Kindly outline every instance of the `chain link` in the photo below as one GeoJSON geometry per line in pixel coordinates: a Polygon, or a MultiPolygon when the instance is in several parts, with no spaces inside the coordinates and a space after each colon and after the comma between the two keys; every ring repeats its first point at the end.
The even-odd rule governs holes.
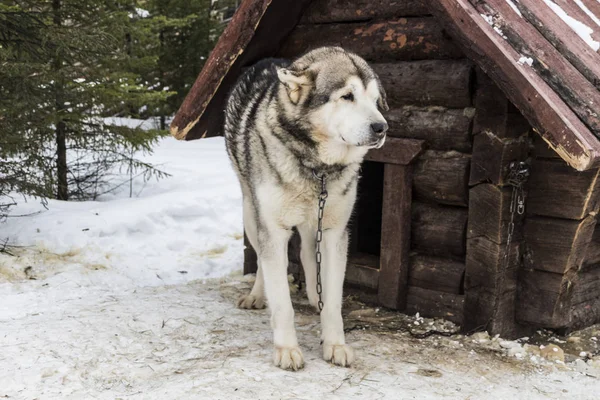
{"type": "Polygon", "coordinates": [[[319,176],[313,169],[313,174],[316,179],[320,181],[321,185],[321,190],[318,199],[318,221],[316,235],[316,254],[317,276],[316,290],[319,297],[318,305],[319,311],[323,310],[322,292],[321,269],[322,254],[321,251],[321,244],[323,236],[323,229],[322,224],[324,212],[324,209],[328,195],[326,188],[326,182],[325,173],[319,176]]]}
{"type": "Polygon", "coordinates": [[[509,173],[507,178],[507,182],[512,188],[510,207],[510,221],[508,225],[506,247],[503,259],[505,271],[508,268],[511,248],[515,225],[515,215],[523,215],[525,210],[525,195],[523,186],[529,175],[529,168],[525,162],[517,162],[515,161],[510,163],[509,168],[509,173]]]}

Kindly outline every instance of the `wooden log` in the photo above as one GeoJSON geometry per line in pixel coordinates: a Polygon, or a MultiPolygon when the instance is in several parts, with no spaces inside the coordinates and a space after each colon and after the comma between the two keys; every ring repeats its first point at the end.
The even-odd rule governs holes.
{"type": "MultiPolygon", "coordinates": [[[[590,35],[594,41],[600,41],[600,33],[596,27],[600,24],[584,11],[576,2],[569,0],[553,0],[558,5],[565,11],[567,15],[589,27],[594,31],[590,33],[590,35]]],[[[599,11],[600,7],[597,2],[595,2],[588,0],[579,0],[581,4],[586,6],[593,14],[594,10],[599,11]]],[[[596,19],[600,14],[596,13],[596,19]]]]}
{"type": "Polygon", "coordinates": [[[416,199],[424,201],[432,201],[441,204],[467,206],[468,202],[468,179],[470,160],[470,156],[453,151],[449,152],[425,151],[419,158],[415,164],[413,182],[414,193],[416,199]]]}
{"type": "Polygon", "coordinates": [[[393,164],[406,165],[412,162],[421,152],[424,146],[424,141],[415,139],[407,139],[390,137],[385,140],[384,146],[379,149],[373,149],[369,151],[365,157],[365,161],[372,161],[389,164],[393,164]]]}
{"type": "MultiPolygon", "coordinates": [[[[482,1],[470,0],[472,4],[483,14],[490,15],[489,10],[495,23],[503,33],[508,43],[518,52],[529,56],[534,62],[530,65],[539,75],[585,123],[592,131],[600,135],[600,116],[598,112],[598,104],[600,104],[600,93],[573,65],[569,63],[555,47],[542,36],[534,26],[523,22],[522,16],[518,15],[505,0],[488,0],[482,1]]],[[[575,6],[580,11],[579,7],[575,6]]]]}
{"type": "Polygon", "coordinates": [[[595,324],[600,323],[600,296],[588,302],[581,303],[572,307],[571,314],[571,319],[570,330],[578,330],[595,324]]]}
{"type": "Polygon", "coordinates": [[[470,62],[465,60],[428,60],[422,61],[372,64],[372,67],[379,76],[386,91],[388,104],[392,108],[409,105],[424,106],[436,105],[451,108],[463,108],[471,105],[471,98],[470,83],[472,66],[470,62]]]}
{"type": "Polygon", "coordinates": [[[293,58],[315,47],[328,45],[339,46],[358,54],[369,61],[417,60],[434,59],[461,58],[462,54],[444,34],[436,20],[431,17],[418,17],[414,18],[402,18],[378,22],[311,25],[298,25],[288,37],[279,52],[279,56],[287,58],[293,58]]]}
{"type": "Polygon", "coordinates": [[[521,337],[530,335],[535,328],[522,325],[516,320],[515,316],[518,305],[515,292],[496,293],[495,291],[486,288],[482,288],[475,292],[466,293],[465,298],[464,323],[463,327],[466,332],[473,332],[485,330],[491,335],[499,335],[503,338],[508,339],[515,339],[521,337]]]}
{"type": "Polygon", "coordinates": [[[383,192],[380,267],[378,290],[378,299],[381,305],[395,309],[402,310],[406,309],[408,270],[410,265],[409,256],[411,231],[412,173],[412,166],[406,165],[386,164],[384,168],[384,188],[383,192]]]}
{"type": "Polygon", "coordinates": [[[558,49],[563,56],[572,64],[593,84],[600,89],[600,55],[592,50],[566,22],[549,8],[540,6],[537,0],[524,0],[516,3],[524,18],[531,22],[552,45],[558,49]]]}
{"type": "Polygon", "coordinates": [[[570,276],[532,270],[526,270],[521,278],[519,293],[519,300],[522,307],[517,314],[520,319],[543,327],[577,329],[599,321],[600,311],[600,269],[585,271],[570,276]]]}
{"type": "Polygon", "coordinates": [[[464,257],[466,244],[465,243],[467,216],[467,210],[461,207],[439,206],[429,204],[414,202],[412,208],[412,239],[411,241],[413,248],[419,251],[424,251],[431,255],[451,257],[464,257]]]}
{"type": "Polygon", "coordinates": [[[585,271],[579,271],[576,276],[573,283],[573,295],[571,301],[573,306],[583,303],[589,303],[596,299],[600,298],[600,268],[596,268],[585,271]]]}
{"type": "Polygon", "coordinates": [[[582,269],[587,269],[600,267],[600,226],[597,225],[594,230],[591,241],[588,245],[585,255],[582,269]]]}
{"type": "Polygon", "coordinates": [[[533,146],[533,158],[541,158],[560,159],[560,157],[541,137],[537,134],[533,134],[530,136],[533,146]]]}
{"type": "Polygon", "coordinates": [[[461,262],[457,262],[450,259],[438,257],[434,257],[422,255],[412,255],[410,261],[410,268],[408,278],[408,285],[425,289],[448,293],[461,294],[463,277],[465,272],[465,264],[461,262]]]}
{"type": "Polygon", "coordinates": [[[502,91],[484,71],[479,67],[475,67],[475,83],[474,104],[476,111],[473,123],[472,131],[474,135],[489,131],[501,138],[507,137],[506,130],[506,116],[508,115],[509,101],[502,91]]]}
{"type": "Polygon", "coordinates": [[[390,127],[388,131],[388,136],[419,139],[425,140],[427,148],[432,150],[445,151],[453,150],[470,154],[472,145],[470,134],[470,126],[475,112],[475,108],[453,109],[438,106],[428,107],[405,106],[388,111],[385,116],[390,127]]]}
{"type": "Polygon", "coordinates": [[[524,232],[526,245],[526,251],[525,264],[527,268],[560,274],[569,273],[581,269],[587,249],[592,237],[596,223],[595,216],[589,216],[580,221],[574,221],[554,218],[530,217],[526,219],[524,232]]]}
{"type": "Polygon", "coordinates": [[[476,136],[474,139],[472,160],[469,181],[469,185],[474,185],[484,182],[489,182],[499,185],[505,185],[509,173],[510,165],[513,161],[523,161],[528,158],[529,148],[529,141],[526,130],[523,136],[513,139],[502,139],[494,134],[490,130],[476,136]]]}
{"type": "Polygon", "coordinates": [[[350,284],[371,289],[377,290],[379,285],[379,273],[380,257],[363,253],[354,253],[349,256],[345,279],[346,282],[350,284]]]}
{"type": "Polygon", "coordinates": [[[506,95],[521,111],[544,138],[570,165],[579,170],[590,169],[599,163],[600,150],[595,136],[579,119],[562,99],[528,66],[521,65],[515,62],[520,56],[479,14],[467,0],[437,0],[430,3],[431,10],[445,26],[453,37],[460,43],[463,50],[487,73],[498,83],[506,95]]]}
{"type": "Polygon", "coordinates": [[[568,327],[572,323],[571,304],[571,298],[573,290],[572,282],[563,275],[544,271],[539,271],[530,269],[526,269],[521,272],[519,281],[517,301],[519,305],[516,310],[517,320],[523,323],[530,324],[538,327],[553,328],[555,329],[568,327]]]}
{"type": "Polygon", "coordinates": [[[527,186],[528,190],[527,209],[528,214],[558,217],[579,220],[589,214],[598,212],[600,205],[600,181],[599,176],[600,170],[593,170],[578,172],[574,170],[561,160],[552,160],[536,159],[531,166],[531,172],[527,186]]]}
{"type": "Polygon", "coordinates": [[[464,295],[453,294],[409,286],[408,291],[406,312],[409,314],[420,313],[423,317],[444,318],[459,324],[463,323],[464,295]]]}
{"type": "MultiPolygon", "coordinates": [[[[480,237],[484,237],[496,244],[502,244],[507,242],[509,225],[511,221],[510,205],[512,193],[512,188],[502,188],[492,184],[481,184],[472,188],[469,193],[469,213],[467,233],[467,239],[480,237]]],[[[522,238],[521,229],[523,216],[516,213],[513,220],[515,227],[512,240],[517,241],[522,238]]]]}
{"type": "Polygon", "coordinates": [[[508,254],[506,243],[502,244],[495,243],[484,237],[476,237],[467,240],[467,246],[465,280],[465,293],[469,295],[483,288],[499,295],[503,293],[516,291],[517,275],[522,255],[521,246],[519,242],[512,242],[508,254]]]}
{"type": "Polygon", "coordinates": [[[300,23],[304,24],[309,23],[322,23],[353,22],[375,20],[393,19],[400,17],[406,17],[425,16],[430,14],[425,4],[422,0],[406,0],[398,1],[378,0],[313,0],[305,11],[303,15],[300,23]]]}

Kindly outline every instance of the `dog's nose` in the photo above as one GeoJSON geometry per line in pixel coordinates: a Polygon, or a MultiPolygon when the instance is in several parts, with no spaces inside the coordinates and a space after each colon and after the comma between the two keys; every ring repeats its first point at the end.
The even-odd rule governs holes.
{"type": "Polygon", "coordinates": [[[373,133],[378,134],[376,135],[381,136],[387,131],[388,127],[387,123],[372,123],[370,126],[373,133]]]}

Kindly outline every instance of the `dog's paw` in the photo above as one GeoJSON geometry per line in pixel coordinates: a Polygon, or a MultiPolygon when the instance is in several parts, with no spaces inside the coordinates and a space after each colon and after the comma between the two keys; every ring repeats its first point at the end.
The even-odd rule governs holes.
{"type": "Polygon", "coordinates": [[[339,345],[323,344],[323,356],[325,360],[330,362],[333,364],[344,367],[349,367],[354,361],[354,350],[348,345],[339,345]]]}
{"type": "Polygon", "coordinates": [[[303,368],[304,364],[304,361],[302,353],[299,347],[275,347],[274,354],[274,365],[285,370],[292,370],[296,371],[303,368]]]}
{"type": "Polygon", "coordinates": [[[262,296],[260,297],[249,294],[240,297],[237,304],[238,308],[245,309],[262,309],[266,306],[265,302],[265,298],[262,296]]]}

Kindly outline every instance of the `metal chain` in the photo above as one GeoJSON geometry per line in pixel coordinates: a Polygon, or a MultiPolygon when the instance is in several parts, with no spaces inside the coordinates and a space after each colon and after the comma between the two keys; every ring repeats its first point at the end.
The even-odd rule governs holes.
{"type": "Polygon", "coordinates": [[[322,262],[321,244],[323,236],[323,231],[322,224],[326,200],[328,196],[326,188],[326,182],[325,173],[320,176],[313,169],[313,174],[316,179],[320,181],[321,185],[321,191],[318,198],[318,221],[316,235],[316,254],[317,276],[316,290],[319,297],[318,305],[319,311],[323,310],[322,292],[321,271],[321,260],[322,262]]]}
{"type": "MultiPolygon", "coordinates": [[[[525,209],[525,198],[524,185],[529,175],[529,166],[524,162],[520,162],[514,161],[509,164],[509,170],[506,183],[512,187],[511,198],[509,210],[510,214],[510,220],[508,224],[506,246],[502,258],[502,265],[503,271],[500,275],[500,282],[497,282],[497,290],[501,290],[504,285],[505,273],[509,266],[510,262],[511,245],[513,238],[515,226],[515,215],[524,215],[525,209]]],[[[499,304],[498,302],[499,296],[497,293],[493,312],[490,315],[486,324],[472,331],[474,332],[480,328],[487,329],[498,311],[499,304]]]]}
{"type": "Polygon", "coordinates": [[[525,208],[525,195],[523,186],[529,175],[529,168],[525,162],[512,162],[509,166],[509,173],[507,178],[507,182],[512,188],[510,207],[510,221],[508,226],[506,248],[504,255],[504,263],[505,268],[508,268],[510,252],[510,248],[512,241],[514,232],[515,224],[514,222],[516,214],[520,215],[524,214],[525,208]]]}

